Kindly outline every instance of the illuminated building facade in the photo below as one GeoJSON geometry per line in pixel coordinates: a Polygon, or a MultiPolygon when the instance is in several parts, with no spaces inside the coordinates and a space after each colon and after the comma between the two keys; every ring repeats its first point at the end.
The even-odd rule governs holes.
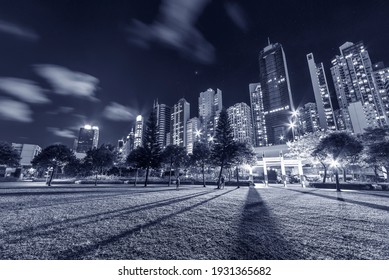
{"type": "Polygon", "coordinates": [[[324,68],[323,63],[315,63],[314,57],[312,53],[307,54],[307,58],[311,80],[314,93],[315,100],[317,108],[318,118],[319,116],[320,127],[325,130],[329,129],[332,130],[336,130],[336,124],[330,94],[326,77],[324,68]]]}
{"type": "Polygon", "coordinates": [[[243,103],[238,103],[232,106],[227,109],[227,113],[229,118],[229,121],[233,130],[234,139],[239,142],[244,142],[252,144],[253,140],[253,132],[251,118],[251,112],[250,108],[246,103],[242,102],[243,103]]]}
{"type": "Polygon", "coordinates": [[[263,94],[263,105],[266,131],[267,145],[281,144],[280,139],[292,139],[292,133],[289,124],[291,114],[294,109],[285,54],[283,50],[282,45],[278,43],[272,44],[269,41],[269,45],[262,50],[259,55],[259,81],[261,85],[261,89],[263,94]]]}
{"type": "Polygon", "coordinates": [[[99,129],[97,126],[85,125],[85,126],[80,128],[79,133],[76,152],[79,153],[85,153],[90,150],[94,148],[97,148],[98,144],[99,134],[99,129]]]}
{"type": "Polygon", "coordinates": [[[250,103],[251,107],[253,130],[253,146],[256,147],[265,146],[267,142],[266,131],[263,102],[263,95],[260,83],[253,83],[249,85],[250,103]]]}

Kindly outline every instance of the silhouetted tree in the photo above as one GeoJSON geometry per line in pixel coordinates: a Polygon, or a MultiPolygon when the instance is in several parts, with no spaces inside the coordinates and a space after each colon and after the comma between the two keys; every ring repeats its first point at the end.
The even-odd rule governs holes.
{"type": "Polygon", "coordinates": [[[95,187],[97,184],[97,178],[98,174],[101,174],[113,166],[113,162],[115,157],[114,152],[114,148],[112,145],[106,144],[102,144],[100,147],[91,149],[92,150],[87,151],[87,153],[85,159],[84,158],[85,163],[91,167],[95,174],[95,187]]]}
{"type": "Polygon", "coordinates": [[[220,181],[222,174],[224,168],[230,166],[233,162],[234,157],[237,149],[236,143],[233,138],[233,131],[229,121],[227,111],[223,108],[220,113],[219,118],[215,132],[214,143],[211,148],[211,159],[214,165],[220,167],[217,185],[220,190],[220,181]]]}
{"type": "Polygon", "coordinates": [[[179,175],[179,171],[180,167],[187,162],[188,158],[187,151],[185,147],[183,147],[175,145],[168,145],[162,152],[162,154],[163,162],[167,164],[169,168],[169,180],[168,184],[170,187],[171,181],[171,174],[173,167],[175,170],[175,174],[177,178],[179,175]]]}
{"type": "Polygon", "coordinates": [[[388,148],[389,138],[389,128],[367,128],[361,136],[363,143],[365,148],[363,152],[363,161],[368,165],[373,168],[375,176],[376,181],[378,181],[378,170],[382,171],[383,173],[387,175],[387,180],[389,183],[389,178],[388,174],[389,168],[389,152],[388,148]],[[385,166],[385,169],[381,168],[385,166]]]}
{"type": "Polygon", "coordinates": [[[12,146],[12,145],[7,142],[1,141],[0,142],[0,165],[5,165],[13,167],[14,166],[18,166],[19,164],[20,158],[19,154],[12,146]]]}
{"type": "Polygon", "coordinates": [[[256,156],[255,152],[253,148],[250,144],[246,143],[239,142],[235,143],[236,146],[234,155],[233,160],[233,165],[235,165],[236,176],[237,180],[237,185],[238,189],[240,187],[239,176],[239,167],[244,164],[250,165],[255,163],[256,161],[256,156]]]}
{"type": "Polygon", "coordinates": [[[144,152],[142,148],[140,147],[135,148],[137,149],[132,150],[128,156],[126,161],[128,165],[132,168],[136,170],[135,177],[134,185],[136,186],[137,185],[138,173],[139,168],[142,168],[147,165],[147,159],[144,158],[144,152]]]}
{"type": "Polygon", "coordinates": [[[334,132],[321,139],[319,143],[315,149],[314,153],[319,153],[323,155],[325,154],[330,161],[332,161],[335,169],[336,181],[336,190],[340,192],[339,178],[337,164],[341,167],[345,164],[343,161],[350,157],[355,156],[360,153],[363,149],[361,142],[355,137],[346,132],[334,132]]]}
{"type": "Polygon", "coordinates": [[[131,162],[140,168],[146,169],[146,175],[145,182],[144,186],[147,187],[150,168],[159,168],[161,164],[162,160],[161,155],[161,149],[158,142],[158,135],[157,120],[156,115],[154,109],[149,116],[145,129],[144,137],[142,142],[142,146],[136,149],[133,155],[129,154],[130,160],[126,162],[131,162]]]}
{"type": "Polygon", "coordinates": [[[205,143],[196,141],[198,142],[195,142],[193,148],[193,152],[190,156],[190,163],[194,165],[201,168],[202,175],[203,181],[203,186],[206,187],[205,180],[205,168],[210,162],[210,150],[209,146],[205,143]]]}
{"type": "Polygon", "coordinates": [[[73,153],[67,146],[60,144],[56,144],[47,147],[43,149],[41,153],[34,157],[31,162],[34,167],[49,168],[53,168],[51,175],[47,183],[50,186],[54,175],[57,171],[58,167],[62,167],[71,162],[75,160],[75,157],[73,153]]]}

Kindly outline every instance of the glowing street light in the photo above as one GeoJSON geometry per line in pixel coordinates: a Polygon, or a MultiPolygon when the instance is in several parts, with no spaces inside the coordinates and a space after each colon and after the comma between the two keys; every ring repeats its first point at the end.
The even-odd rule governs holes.
{"type": "Polygon", "coordinates": [[[195,135],[196,139],[201,137],[202,133],[200,128],[200,130],[196,129],[195,131],[195,135]]]}
{"type": "Polygon", "coordinates": [[[294,129],[296,126],[295,122],[290,122],[289,124],[289,128],[293,129],[292,130],[293,142],[295,139],[295,130],[294,129]]]}
{"type": "Polygon", "coordinates": [[[330,166],[330,167],[335,168],[337,168],[339,166],[339,162],[337,160],[333,159],[331,159],[330,166]]]}
{"type": "Polygon", "coordinates": [[[211,135],[208,139],[209,142],[214,142],[214,137],[212,136],[211,135]]]}

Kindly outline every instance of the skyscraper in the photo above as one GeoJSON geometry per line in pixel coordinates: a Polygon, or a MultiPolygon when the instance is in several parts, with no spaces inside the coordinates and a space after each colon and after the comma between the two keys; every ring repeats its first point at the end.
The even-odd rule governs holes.
{"type": "Polygon", "coordinates": [[[183,98],[182,98],[173,106],[171,114],[171,126],[170,137],[171,139],[170,144],[179,146],[186,147],[187,143],[187,136],[186,132],[187,128],[187,122],[190,116],[190,104],[183,98]]]}
{"type": "Polygon", "coordinates": [[[92,148],[97,148],[98,144],[99,134],[99,129],[97,126],[85,125],[86,126],[80,128],[79,133],[76,152],[81,153],[85,153],[89,150],[94,149],[92,148]]]}
{"type": "MultiPolygon", "coordinates": [[[[349,108],[356,108],[360,105],[350,105],[353,103],[360,102],[365,119],[362,126],[372,127],[387,126],[387,119],[385,116],[382,101],[374,85],[372,64],[369,55],[362,41],[356,44],[349,42],[345,42],[340,48],[340,55],[337,55],[332,61],[331,73],[333,79],[339,105],[344,119],[344,123],[347,130],[354,131],[350,115],[349,108]]],[[[361,119],[359,116],[354,122],[361,119]]]]}
{"type": "Polygon", "coordinates": [[[165,147],[167,144],[167,135],[170,131],[171,108],[165,104],[160,104],[159,105],[158,100],[154,103],[154,110],[156,114],[157,118],[158,136],[158,142],[161,148],[165,147]]]}
{"type": "Polygon", "coordinates": [[[314,57],[312,53],[307,54],[307,58],[311,80],[319,118],[320,126],[323,129],[328,130],[326,129],[335,130],[336,128],[336,124],[334,116],[332,104],[331,99],[324,68],[323,63],[315,63],[314,57]]]}
{"type": "Polygon", "coordinates": [[[137,147],[142,146],[143,139],[144,121],[142,116],[140,115],[139,114],[136,118],[135,128],[134,141],[134,148],[136,149],[137,147]]]}
{"type": "Polygon", "coordinates": [[[382,101],[383,110],[385,114],[386,118],[389,118],[389,67],[385,67],[383,63],[382,62],[378,62],[373,65],[373,70],[374,70],[373,74],[374,78],[375,86],[382,101]]]}
{"type": "Polygon", "coordinates": [[[201,129],[200,122],[199,118],[195,117],[190,119],[187,122],[187,127],[186,131],[187,135],[187,146],[186,144],[187,152],[190,154],[194,153],[193,152],[193,147],[195,142],[199,140],[200,140],[201,134],[201,129]]]}
{"type": "Polygon", "coordinates": [[[251,109],[252,116],[253,134],[253,145],[256,147],[265,146],[267,142],[265,121],[263,103],[263,95],[260,83],[253,83],[249,85],[249,89],[251,109]]]}
{"type": "Polygon", "coordinates": [[[216,89],[216,93],[213,89],[209,89],[200,93],[199,100],[199,117],[201,124],[202,135],[204,139],[207,139],[214,136],[215,130],[217,123],[218,117],[222,108],[222,92],[220,89],[216,89]]]}
{"type": "Polygon", "coordinates": [[[263,104],[265,121],[267,145],[281,144],[280,139],[292,139],[292,132],[288,125],[291,114],[294,109],[287,66],[285,54],[280,43],[271,44],[269,41],[269,45],[264,48],[259,55],[259,82],[260,82],[263,95],[263,104]]]}
{"type": "Polygon", "coordinates": [[[312,102],[304,104],[299,110],[298,120],[299,120],[297,125],[298,129],[298,133],[302,135],[306,133],[310,133],[315,132],[320,130],[319,116],[316,104],[312,102]]]}
{"type": "Polygon", "coordinates": [[[232,106],[227,109],[227,113],[229,118],[229,121],[233,130],[234,139],[239,142],[243,142],[247,143],[252,144],[253,138],[253,132],[251,118],[251,112],[250,108],[246,103],[242,102],[243,103],[238,103],[232,106]]]}

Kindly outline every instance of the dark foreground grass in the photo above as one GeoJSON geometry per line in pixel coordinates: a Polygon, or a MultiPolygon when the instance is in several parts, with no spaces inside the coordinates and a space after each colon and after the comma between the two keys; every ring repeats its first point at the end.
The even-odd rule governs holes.
{"type": "Polygon", "coordinates": [[[212,187],[184,186],[179,191],[165,186],[134,187],[126,185],[56,185],[49,188],[41,183],[0,183],[0,259],[389,259],[389,193],[370,191],[361,192],[353,191],[335,192],[331,190],[292,188],[239,188],[228,187],[223,190],[216,190],[212,187]]]}

